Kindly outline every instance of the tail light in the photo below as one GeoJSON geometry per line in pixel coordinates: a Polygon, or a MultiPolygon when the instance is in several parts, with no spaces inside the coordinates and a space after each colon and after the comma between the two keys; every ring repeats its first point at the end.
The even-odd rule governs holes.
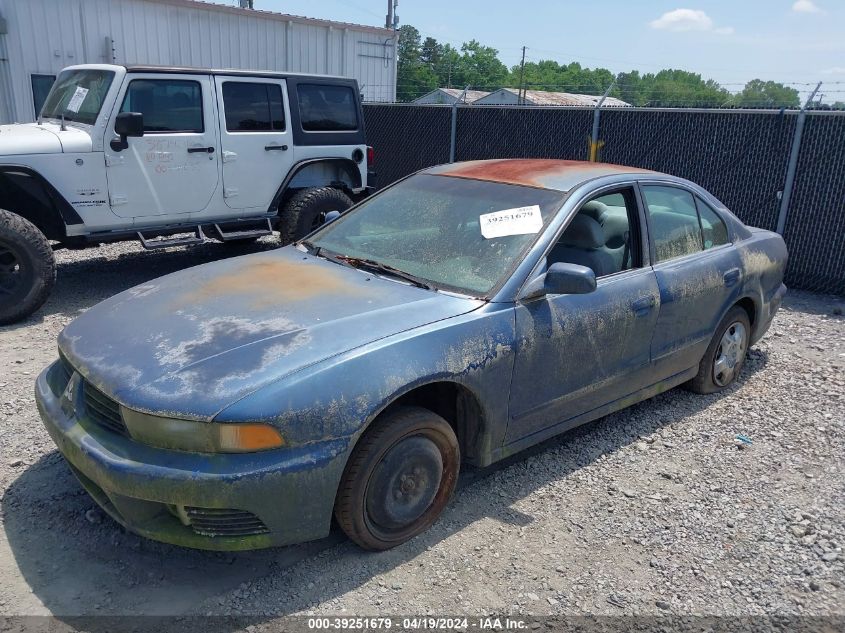
{"type": "Polygon", "coordinates": [[[367,151],[366,153],[368,167],[374,164],[375,160],[375,155],[374,148],[371,146],[367,146],[367,151]]]}

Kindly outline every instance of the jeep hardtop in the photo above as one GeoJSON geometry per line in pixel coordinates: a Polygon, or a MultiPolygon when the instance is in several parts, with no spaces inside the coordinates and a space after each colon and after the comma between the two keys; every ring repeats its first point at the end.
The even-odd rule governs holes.
{"type": "Polygon", "coordinates": [[[283,244],[299,238],[320,225],[328,212],[348,209],[354,199],[365,195],[374,183],[372,148],[366,146],[360,95],[355,79],[302,74],[146,66],[92,65],[69,66],[59,74],[36,123],[0,126],[0,324],[15,322],[37,310],[51,293],[56,273],[53,251],[58,248],[81,248],[111,241],[137,239],[147,249],[199,243],[211,238],[226,242],[247,242],[278,229],[283,244]]]}

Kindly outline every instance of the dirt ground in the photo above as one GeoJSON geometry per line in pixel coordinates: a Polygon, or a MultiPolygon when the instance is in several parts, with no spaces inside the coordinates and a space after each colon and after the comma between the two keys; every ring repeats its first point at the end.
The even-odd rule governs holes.
{"type": "MultiPolygon", "coordinates": [[[[275,617],[299,613],[359,615],[524,613],[568,615],[580,614],[843,615],[845,611],[845,323],[842,298],[791,292],[768,337],[754,347],[738,385],[719,395],[701,397],[678,389],[577,430],[488,470],[466,472],[450,508],[431,531],[392,551],[368,555],[335,533],[326,540],[301,546],[237,554],[201,552],[163,545],[131,535],[101,513],[69,472],[39,420],[33,397],[33,379],[56,356],[55,339],[61,328],[83,310],[114,293],[162,274],[232,254],[220,244],[153,254],[124,243],[82,252],[60,252],[57,289],[43,310],[25,322],[0,329],[0,474],[2,517],[0,528],[0,615],[53,614],[62,617],[91,614],[244,614],[253,628],[271,627],[275,617]]],[[[276,246],[267,239],[251,250],[276,246]]]]}

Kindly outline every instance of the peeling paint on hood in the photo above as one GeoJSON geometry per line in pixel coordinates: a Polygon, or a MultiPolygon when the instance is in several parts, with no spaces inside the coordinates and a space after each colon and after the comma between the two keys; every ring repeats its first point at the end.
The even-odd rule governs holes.
{"type": "Polygon", "coordinates": [[[68,325],[58,338],[61,352],[86,379],[127,407],[205,420],[244,395],[297,370],[381,338],[474,310],[484,302],[436,293],[332,263],[289,248],[220,261],[181,271],[127,290],[95,306],[68,325]]]}

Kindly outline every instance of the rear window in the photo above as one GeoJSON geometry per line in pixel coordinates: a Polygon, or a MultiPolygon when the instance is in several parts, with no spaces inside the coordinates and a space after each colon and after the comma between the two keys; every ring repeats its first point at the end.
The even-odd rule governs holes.
{"type": "Polygon", "coordinates": [[[315,84],[299,84],[297,88],[299,113],[302,129],[306,131],[352,131],[358,129],[357,106],[353,89],[347,86],[315,84]]]}

